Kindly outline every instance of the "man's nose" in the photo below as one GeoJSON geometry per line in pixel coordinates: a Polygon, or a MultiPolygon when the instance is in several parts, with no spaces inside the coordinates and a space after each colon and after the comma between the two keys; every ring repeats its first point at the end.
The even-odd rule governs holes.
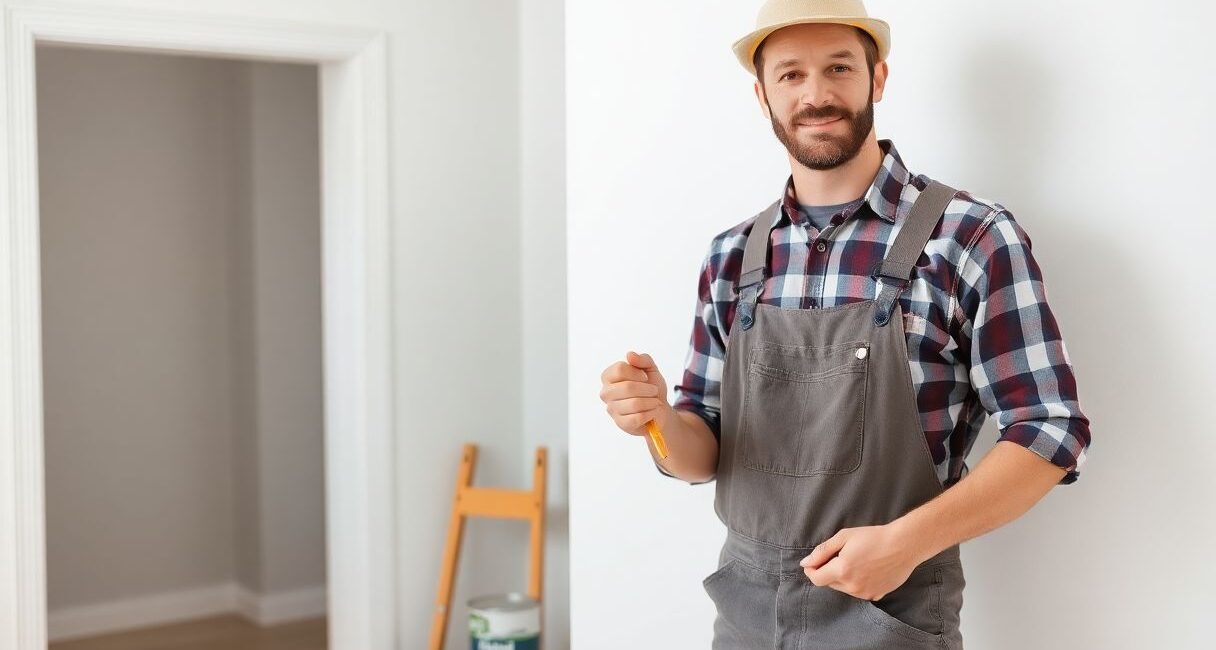
{"type": "Polygon", "coordinates": [[[832,103],[832,99],[831,94],[827,84],[808,79],[803,85],[802,92],[800,100],[803,106],[812,106],[817,109],[825,107],[832,103]]]}

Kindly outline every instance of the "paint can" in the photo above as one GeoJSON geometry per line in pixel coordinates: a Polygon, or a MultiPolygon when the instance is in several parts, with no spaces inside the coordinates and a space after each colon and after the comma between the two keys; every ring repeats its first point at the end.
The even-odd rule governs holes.
{"type": "Polygon", "coordinates": [[[540,641],[540,605],[537,600],[519,592],[473,598],[469,601],[471,650],[538,650],[540,641]]]}

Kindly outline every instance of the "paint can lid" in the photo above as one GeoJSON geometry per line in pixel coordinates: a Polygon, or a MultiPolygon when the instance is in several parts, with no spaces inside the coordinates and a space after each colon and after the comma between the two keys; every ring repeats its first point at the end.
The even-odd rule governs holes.
{"type": "Polygon", "coordinates": [[[521,593],[508,593],[476,597],[469,600],[467,606],[471,609],[486,611],[523,611],[535,608],[539,605],[539,601],[521,593]]]}

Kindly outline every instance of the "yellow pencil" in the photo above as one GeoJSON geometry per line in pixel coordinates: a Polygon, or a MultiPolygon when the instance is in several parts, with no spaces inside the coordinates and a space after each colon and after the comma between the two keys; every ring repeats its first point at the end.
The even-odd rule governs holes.
{"type": "Polygon", "coordinates": [[[662,434],[655,420],[651,420],[646,423],[646,427],[652,441],[661,459],[666,459],[668,456],[667,448],[662,434]]]}

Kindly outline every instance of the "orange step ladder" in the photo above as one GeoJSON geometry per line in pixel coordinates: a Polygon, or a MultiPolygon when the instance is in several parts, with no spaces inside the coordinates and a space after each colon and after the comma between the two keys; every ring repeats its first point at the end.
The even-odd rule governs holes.
{"type": "Polygon", "coordinates": [[[448,625],[456,570],[465,520],[469,517],[488,517],[526,520],[530,522],[530,564],[528,596],[540,602],[543,622],[542,582],[543,576],[543,543],[546,497],[547,447],[537,447],[534,469],[533,486],[531,490],[512,490],[489,488],[474,488],[471,484],[477,453],[476,444],[465,444],[456,483],[456,487],[435,608],[429,646],[430,650],[442,650],[448,625]]]}

